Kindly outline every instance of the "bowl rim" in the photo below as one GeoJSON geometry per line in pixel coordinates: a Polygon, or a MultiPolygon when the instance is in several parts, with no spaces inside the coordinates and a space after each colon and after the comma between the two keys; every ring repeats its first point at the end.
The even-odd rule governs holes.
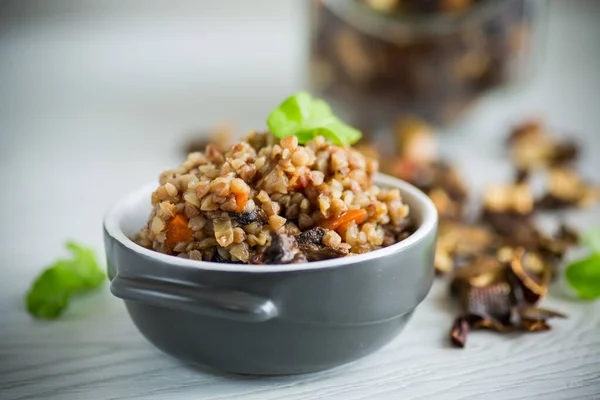
{"type": "Polygon", "coordinates": [[[404,181],[391,176],[379,173],[375,177],[374,182],[379,185],[400,189],[401,194],[408,193],[421,205],[422,221],[414,233],[407,238],[390,246],[365,253],[347,257],[318,261],[290,264],[251,265],[245,264],[230,264],[207,261],[191,260],[161,253],[142,247],[129,238],[120,228],[120,222],[126,210],[131,208],[132,203],[136,203],[142,195],[147,196],[149,191],[153,190],[157,187],[157,183],[148,184],[129,193],[110,207],[106,213],[103,222],[104,228],[107,234],[122,245],[133,252],[173,266],[212,271],[258,273],[270,273],[300,271],[308,271],[345,266],[375,259],[397,253],[415,245],[426,237],[436,228],[438,219],[437,211],[433,203],[426,194],[414,186],[404,181]]]}

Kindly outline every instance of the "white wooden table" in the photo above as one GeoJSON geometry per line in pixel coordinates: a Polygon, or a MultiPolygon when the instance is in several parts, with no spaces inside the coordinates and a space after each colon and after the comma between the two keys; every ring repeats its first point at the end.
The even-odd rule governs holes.
{"type": "MultiPolygon", "coordinates": [[[[121,302],[111,296],[107,288],[74,302],[61,320],[50,322],[32,320],[24,310],[23,295],[37,273],[62,253],[62,244],[68,237],[92,245],[102,252],[101,216],[109,204],[131,188],[155,179],[160,170],[179,162],[178,143],[192,128],[204,127],[228,117],[236,117],[241,128],[261,127],[268,110],[287,94],[300,87],[302,28],[301,3],[271,1],[245,2],[211,2],[211,8],[197,2],[165,2],[140,13],[138,1],[132,1],[118,13],[116,0],[88,10],[69,1],[55,1],[56,9],[41,1],[34,10],[12,10],[0,25],[0,399],[219,399],[223,398],[278,399],[600,399],[600,303],[577,302],[558,285],[544,301],[544,305],[569,313],[569,320],[554,321],[552,332],[519,336],[479,332],[472,334],[465,350],[449,348],[446,336],[453,317],[444,282],[438,281],[402,335],[378,353],[357,362],[327,372],[298,376],[259,378],[222,374],[187,365],[164,355],[147,343],[132,324],[121,302]]],[[[507,179],[511,172],[500,151],[502,136],[513,122],[533,112],[548,114],[552,122],[579,137],[587,145],[581,168],[598,181],[600,166],[600,90],[599,1],[552,1],[547,57],[534,81],[519,92],[492,96],[479,106],[471,119],[443,138],[444,152],[458,157],[478,190],[487,182],[507,179]]],[[[569,220],[581,229],[600,223],[600,209],[567,215],[569,220]]]]}

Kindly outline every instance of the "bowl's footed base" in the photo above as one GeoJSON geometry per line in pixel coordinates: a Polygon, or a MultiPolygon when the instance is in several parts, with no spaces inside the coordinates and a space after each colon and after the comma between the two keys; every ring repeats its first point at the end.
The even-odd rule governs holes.
{"type": "Polygon", "coordinates": [[[180,359],[204,366],[208,366],[226,372],[249,375],[285,375],[315,372],[330,369],[354,361],[371,353],[388,343],[400,332],[410,318],[413,311],[397,317],[376,323],[350,326],[301,323],[292,322],[279,318],[270,321],[257,323],[239,322],[205,316],[154,306],[132,301],[126,301],[127,309],[140,332],[153,344],[166,353],[180,359]]]}

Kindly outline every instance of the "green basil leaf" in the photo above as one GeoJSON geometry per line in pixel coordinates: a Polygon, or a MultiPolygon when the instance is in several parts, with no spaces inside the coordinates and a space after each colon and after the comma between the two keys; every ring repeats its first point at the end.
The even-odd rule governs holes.
{"type": "Polygon", "coordinates": [[[79,245],[73,242],[67,242],[66,245],[67,248],[73,255],[75,261],[69,264],[80,278],[83,288],[95,288],[105,281],[106,275],[98,263],[93,250],[89,248],[79,245]]]}
{"type": "Polygon", "coordinates": [[[600,253],[600,227],[596,227],[591,229],[583,235],[582,240],[583,244],[588,248],[590,252],[595,253],[600,253]]]}
{"type": "Polygon", "coordinates": [[[596,253],[589,257],[572,263],[568,266],[565,273],[567,281],[576,292],[580,298],[587,300],[592,300],[600,297],[600,254],[596,253]]]}
{"type": "Polygon", "coordinates": [[[299,92],[288,98],[271,112],[267,120],[267,124],[272,133],[280,139],[292,135],[298,138],[299,143],[303,144],[321,134],[334,144],[350,146],[360,140],[362,134],[356,129],[344,123],[334,115],[328,104],[323,100],[314,98],[306,92],[299,92]]]}
{"type": "Polygon", "coordinates": [[[28,312],[38,318],[45,318],[50,319],[58,317],[67,306],[69,299],[73,294],[88,291],[98,287],[105,281],[105,275],[95,257],[93,250],[79,245],[70,241],[66,246],[73,258],[59,260],[42,272],[35,280],[26,296],[26,304],[28,312]]]}

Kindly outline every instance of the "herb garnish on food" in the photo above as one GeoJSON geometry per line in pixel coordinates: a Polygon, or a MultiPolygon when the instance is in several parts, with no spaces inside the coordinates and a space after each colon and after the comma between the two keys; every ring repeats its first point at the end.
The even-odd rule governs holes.
{"type": "Polygon", "coordinates": [[[100,286],[105,281],[105,275],[95,257],[93,250],[72,242],[67,242],[66,247],[72,254],[72,258],[60,259],[41,273],[32,285],[26,297],[27,310],[36,318],[52,319],[58,317],[67,306],[71,295],[92,290],[100,286]]]}
{"type": "Polygon", "coordinates": [[[296,136],[299,143],[304,144],[320,134],[335,144],[348,146],[357,142],[362,136],[360,131],[342,122],[339,118],[335,116],[327,103],[321,99],[313,98],[308,92],[298,92],[287,99],[271,112],[267,120],[268,127],[275,136],[281,139],[288,136],[296,136]]]}
{"type": "Polygon", "coordinates": [[[567,281],[581,299],[592,300],[600,297],[600,228],[596,228],[591,230],[583,236],[582,241],[592,254],[588,257],[569,264],[565,272],[567,281]]]}

